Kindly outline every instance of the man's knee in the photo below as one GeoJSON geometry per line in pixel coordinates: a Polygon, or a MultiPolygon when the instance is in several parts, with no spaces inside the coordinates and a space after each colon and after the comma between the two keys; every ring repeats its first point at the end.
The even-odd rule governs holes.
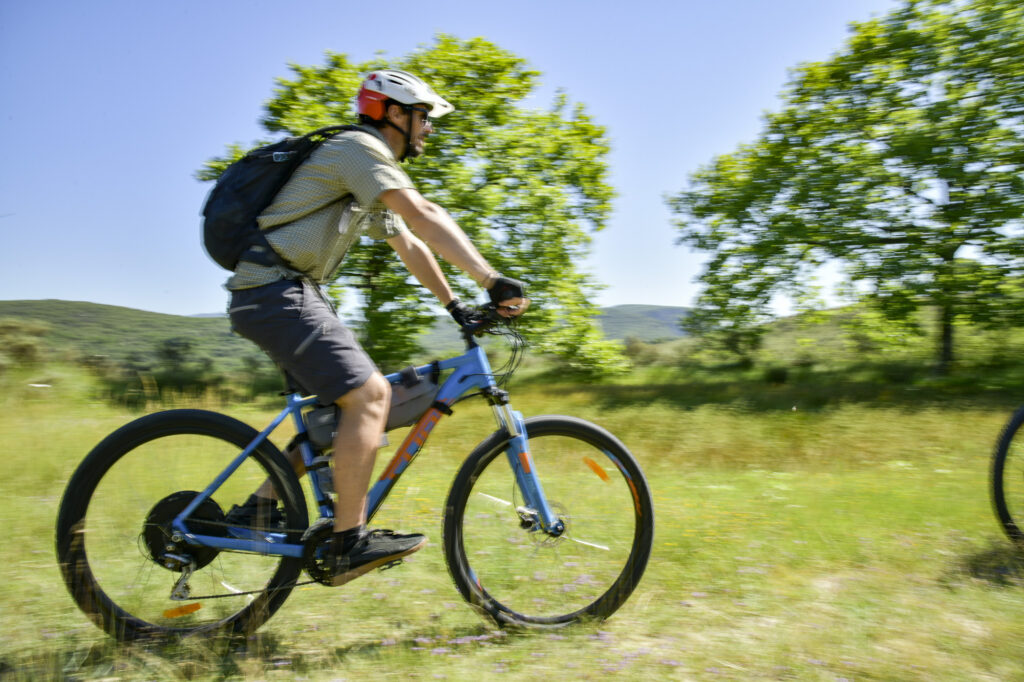
{"type": "Polygon", "coordinates": [[[391,388],[389,382],[378,372],[374,372],[364,384],[340,397],[336,402],[342,410],[350,413],[363,411],[386,415],[389,408],[391,397],[391,388]]]}

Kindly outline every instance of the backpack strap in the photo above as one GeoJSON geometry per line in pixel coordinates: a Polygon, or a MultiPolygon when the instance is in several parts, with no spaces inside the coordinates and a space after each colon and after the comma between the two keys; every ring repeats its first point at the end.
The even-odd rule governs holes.
{"type": "MultiPolygon", "coordinates": [[[[266,236],[267,234],[292,224],[288,222],[262,229],[257,226],[252,235],[252,242],[244,252],[240,255],[238,260],[249,262],[268,267],[280,266],[299,272],[298,268],[294,267],[273,248],[266,236]]],[[[373,134],[358,125],[346,124],[342,125],[326,126],[310,132],[301,137],[314,142],[305,152],[291,173],[294,174],[306,159],[325,141],[343,132],[360,132],[371,135],[373,134]]]]}

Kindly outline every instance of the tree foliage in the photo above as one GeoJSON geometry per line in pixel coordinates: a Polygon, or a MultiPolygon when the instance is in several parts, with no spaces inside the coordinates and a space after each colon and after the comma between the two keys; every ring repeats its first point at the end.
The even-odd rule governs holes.
{"type": "Polygon", "coordinates": [[[1024,8],[1017,0],[907,0],[883,18],[854,25],[846,47],[826,62],[800,65],[783,95],[782,111],[769,115],[759,140],[717,158],[692,176],[688,187],[670,199],[682,242],[713,253],[701,277],[705,288],[690,324],[697,328],[727,330],[754,329],[767,318],[772,297],[779,293],[800,294],[816,266],[837,258],[871,303],[891,319],[908,319],[923,305],[938,310],[941,333],[938,354],[942,367],[953,359],[953,322],[961,318],[997,326],[1021,321],[1019,278],[1024,270],[1021,217],[1024,213],[1024,8]]]}
{"type": "MultiPolygon", "coordinates": [[[[280,80],[262,121],[268,131],[298,134],[326,125],[356,121],[352,103],[365,72],[384,67],[403,69],[421,76],[457,108],[438,122],[424,154],[405,166],[419,191],[448,210],[495,269],[526,281],[535,304],[524,319],[524,331],[539,350],[561,356],[571,365],[590,370],[614,369],[623,366],[618,346],[604,340],[596,323],[597,310],[591,300],[600,286],[578,267],[590,248],[590,231],[605,227],[614,194],[607,180],[608,143],[604,129],[593,121],[581,104],[573,104],[561,93],[546,111],[523,106],[538,84],[539,75],[520,58],[481,38],[464,41],[443,34],[431,45],[398,60],[379,59],[355,64],[344,54],[328,53],[324,66],[291,65],[293,78],[280,80]]],[[[362,318],[360,333],[367,350],[383,366],[405,361],[416,351],[416,336],[432,318],[429,295],[410,284],[409,275],[386,243],[366,241],[350,252],[339,273],[341,283],[357,292],[362,318]]],[[[442,263],[460,297],[473,300],[480,292],[472,282],[442,263]]],[[[242,149],[234,145],[225,157],[210,161],[198,177],[213,180],[242,149]]]]}

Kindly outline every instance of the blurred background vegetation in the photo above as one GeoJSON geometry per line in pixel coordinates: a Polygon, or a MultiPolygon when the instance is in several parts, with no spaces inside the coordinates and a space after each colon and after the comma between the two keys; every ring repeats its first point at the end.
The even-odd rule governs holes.
{"type": "MultiPolygon", "coordinates": [[[[706,404],[728,404],[767,409],[817,409],[846,402],[923,403],[954,399],[1011,404],[1024,392],[1024,327],[998,327],[958,321],[959,359],[939,373],[934,362],[934,337],[939,317],[926,307],[909,320],[891,321],[866,302],[838,308],[808,310],[764,324],[753,338],[739,345],[718,332],[703,336],[684,333],[687,309],[652,306],[618,306],[602,310],[599,318],[609,343],[628,361],[630,372],[600,375],[579,372],[563,359],[531,352],[516,381],[534,385],[602,387],[602,401],[667,401],[684,409],[706,404]]],[[[49,367],[72,365],[86,369],[94,381],[96,398],[135,409],[172,403],[181,398],[202,398],[225,404],[275,398],[284,386],[279,371],[253,344],[231,333],[226,317],[182,317],[88,303],[61,301],[0,301],[0,375],[19,376],[26,382],[44,382],[49,367]]],[[[452,321],[438,317],[418,336],[419,353],[382,369],[390,371],[460,352],[462,345],[452,321]]],[[[485,343],[496,362],[503,358],[504,345],[485,343]]]]}

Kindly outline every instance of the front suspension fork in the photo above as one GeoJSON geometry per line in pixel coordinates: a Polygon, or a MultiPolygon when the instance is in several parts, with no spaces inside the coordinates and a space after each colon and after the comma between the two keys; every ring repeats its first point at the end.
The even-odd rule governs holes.
{"type": "Polygon", "coordinates": [[[510,409],[507,392],[497,391],[492,400],[492,405],[499,425],[510,435],[506,448],[506,456],[515,476],[517,485],[522,495],[525,504],[516,510],[524,527],[533,530],[539,530],[553,537],[560,537],[565,530],[564,523],[553,510],[546,497],[534,462],[530,452],[524,419],[521,413],[510,409]]]}

